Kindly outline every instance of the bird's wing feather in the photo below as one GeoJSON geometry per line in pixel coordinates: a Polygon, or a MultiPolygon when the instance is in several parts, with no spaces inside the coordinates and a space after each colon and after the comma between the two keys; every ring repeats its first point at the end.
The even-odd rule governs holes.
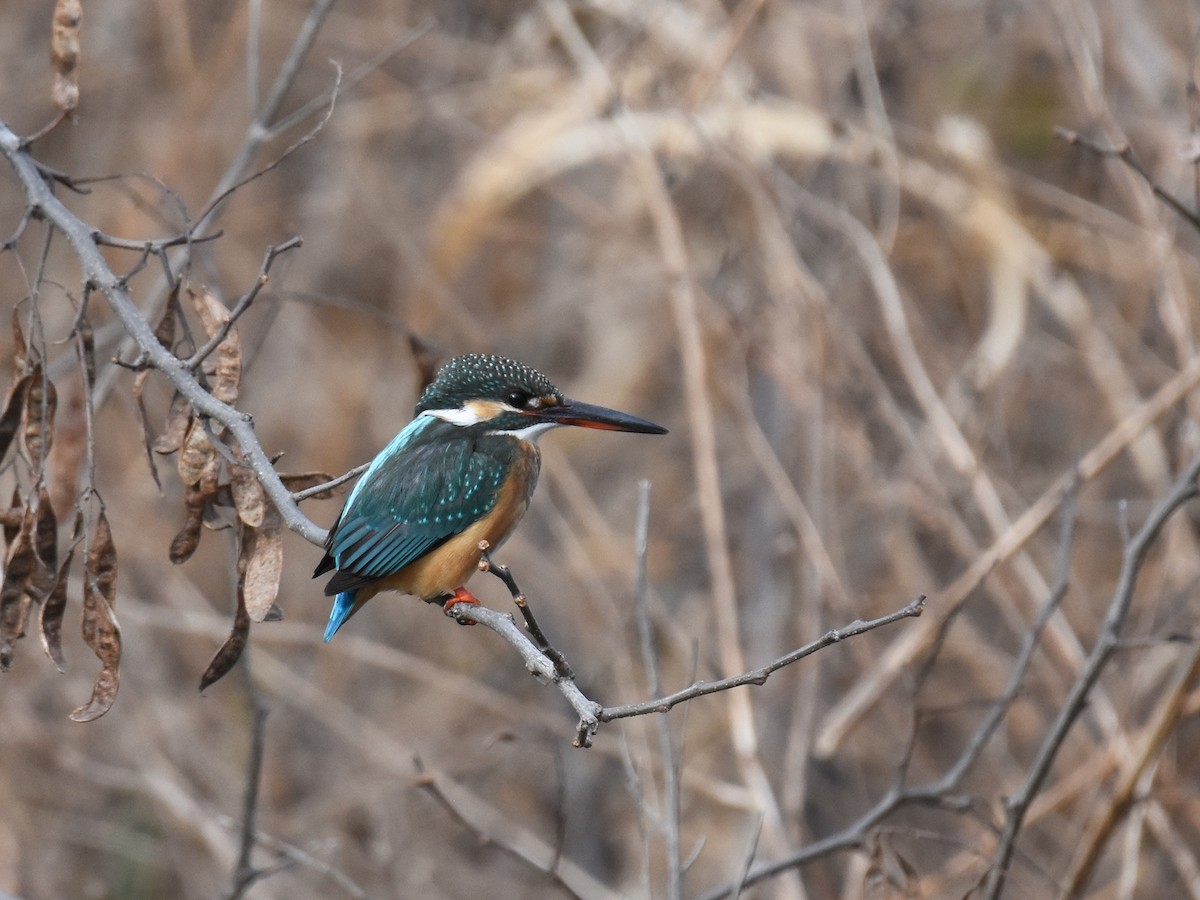
{"type": "Polygon", "coordinates": [[[328,554],[338,571],[326,587],[326,593],[338,593],[393,574],[467,527],[493,508],[505,475],[505,467],[490,448],[491,441],[462,440],[414,441],[396,449],[388,448],[353,493],[329,538],[328,554]]]}

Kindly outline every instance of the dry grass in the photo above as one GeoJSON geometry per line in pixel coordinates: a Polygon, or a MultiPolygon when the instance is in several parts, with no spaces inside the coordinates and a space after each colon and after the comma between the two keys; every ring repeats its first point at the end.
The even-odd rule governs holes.
{"type": "MultiPolygon", "coordinates": [[[[670,713],[671,755],[651,718],[606,725],[591,751],[572,750],[573,719],[558,695],[532,681],[500,640],[401,598],[376,600],[327,647],[315,547],[287,538],[281,622],[254,626],[248,664],[198,697],[196,681],[227,631],[233,567],[227,533],[207,534],[191,562],[172,568],[166,548],[182,520],[181,491],[168,462],[160,497],[145,468],[126,372],[106,363],[125,347],[98,299],[97,470],[121,564],[117,610],[125,643],[121,693],[111,713],[87,726],[66,719],[89,693],[95,662],[76,634],[78,586],[72,588],[65,677],[26,639],[2,683],[0,888],[25,897],[213,898],[232,882],[252,714],[248,677],[269,709],[258,827],[308,856],[250,887],[248,897],[667,897],[673,843],[683,858],[682,897],[735,884],[753,846],[756,868],[840,833],[897,784],[935,781],[957,760],[999,697],[1058,578],[1062,497],[1079,467],[1067,586],[1000,725],[946,802],[902,805],[848,847],[743,890],[742,897],[961,897],[986,878],[1006,811],[1101,630],[1128,540],[1197,450],[1199,235],[1124,165],[1053,137],[1056,124],[1135,151],[1155,179],[1194,209],[1198,175],[1179,150],[1193,133],[1196,13],[1187,3],[820,2],[642,3],[637,0],[413,5],[362,0],[334,7],[284,107],[295,110],[346,73],[333,117],[315,140],[231,198],[214,224],[225,236],[194,251],[192,279],[231,299],[250,286],[267,246],[302,234],[241,326],[248,363],[240,404],[287,469],[339,472],[369,459],[407,420],[421,379],[411,335],[439,352],[496,350],[544,369],[570,394],[644,415],[672,429],[665,439],[557,433],[546,440],[543,482],[526,522],[502,552],[590,695],[613,705],[649,696],[632,601],[638,480],[652,480],[648,602],[665,689],[763,663],[837,625],[931,596],[925,616],[826,650],[752,688],[700,699],[670,713]],[[428,20],[428,32],[397,50],[410,28],[428,20]]],[[[1005,896],[1058,897],[1092,845],[1097,864],[1080,897],[1200,897],[1200,823],[1195,745],[1198,535],[1188,508],[1154,542],[1114,653],[1028,812],[1005,896]]],[[[73,176],[125,175],[63,197],[87,223],[130,239],[174,233],[199,212],[246,138],[253,89],[264,95],[308,10],[305,3],[87,3],[78,119],[36,144],[38,159],[73,176]]],[[[26,134],[52,118],[46,5],[14,0],[0,30],[0,120],[26,134]]],[[[60,397],[59,435],[82,428],[66,294],[79,296],[78,267],[60,240],[50,244],[39,306],[60,397]]],[[[0,264],[4,310],[31,293],[46,233],[34,222],[0,264]]],[[[0,233],[11,234],[22,214],[20,190],[0,171],[0,233]]],[[[310,115],[257,154],[262,166],[314,125],[310,115]]],[[[130,287],[149,309],[161,299],[153,264],[130,287]]],[[[171,397],[153,377],[146,399],[159,422],[171,397]]],[[[492,607],[509,603],[501,584],[473,582],[492,607]]],[[[307,514],[328,525],[337,502],[311,502],[307,514]]],[[[71,469],[51,487],[69,508],[71,469]]],[[[106,251],[119,271],[136,255],[106,251]]]]}

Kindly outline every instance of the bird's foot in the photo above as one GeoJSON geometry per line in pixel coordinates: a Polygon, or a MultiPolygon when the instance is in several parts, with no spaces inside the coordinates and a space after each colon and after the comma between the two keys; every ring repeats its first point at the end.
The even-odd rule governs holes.
{"type": "MultiPolygon", "coordinates": [[[[443,603],[443,608],[448,614],[452,607],[461,603],[469,604],[477,606],[481,605],[480,601],[464,587],[459,587],[451,594],[445,597],[443,603]]],[[[464,621],[460,620],[462,624],[467,624],[474,625],[474,622],[464,621]]]]}

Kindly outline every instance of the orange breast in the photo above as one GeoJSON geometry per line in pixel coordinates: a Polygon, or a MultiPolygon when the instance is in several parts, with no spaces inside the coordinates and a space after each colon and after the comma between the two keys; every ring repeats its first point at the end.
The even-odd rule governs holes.
{"type": "Polygon", "coordinates": [[[481,553],[478,547],[480,541],[486,540],[492,548],[501,546],[525,514],[540,466],[540,458],[536,448],[522,441],[522,450],[509,476],[499,490],[496,503],[486,515],[430,552],[394,574],[359,589],[359,606],[376,593],[385,590],[395,590],[427,600],[451,593],[466,582],[478,569],[481,553]]]}

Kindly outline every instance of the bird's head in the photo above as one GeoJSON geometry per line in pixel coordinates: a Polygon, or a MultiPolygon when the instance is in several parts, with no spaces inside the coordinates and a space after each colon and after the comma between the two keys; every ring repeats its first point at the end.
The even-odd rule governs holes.
{"type": "Polygon", "coordinates": [[[613,410],[567,398],[545,375],[524,364],[495,355],[467,354],[453,359],[444,365],[426,389],[416,407],[416,414],[435,417],[461,427],[483,426],[485,432],[510,434],[528,440],[553,427],[568,425],[610,430],[656,434],[666,433],[666,429],[646,420],[613,410]]]}

